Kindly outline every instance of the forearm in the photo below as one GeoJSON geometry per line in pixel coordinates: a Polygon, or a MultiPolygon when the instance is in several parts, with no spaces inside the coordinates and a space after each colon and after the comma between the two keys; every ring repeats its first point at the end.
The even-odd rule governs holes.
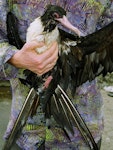
{"type": "Polygon", "coordinates": [[[8,61],[18,50],[17,51],[16,47],[9,45],[7,41],[6,43],[5,39],[3,43],[3,40],[0,44],[0,80],[9,79],[13,77],[16,77],[17,73],[17,70],[19,70],[15,67],[9,64],[8,61]]]}

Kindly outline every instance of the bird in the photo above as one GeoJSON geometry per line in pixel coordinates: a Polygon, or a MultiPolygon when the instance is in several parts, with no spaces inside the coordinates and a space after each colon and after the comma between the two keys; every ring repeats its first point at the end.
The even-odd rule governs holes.
{"type": "MultiPolygon", "coordinates": [[[[45,41],[46,46],[36,49],[37,53],[43,53],[47,48],[51,42],[56,40],[58,42],[59,50],[59,57],[57,62],[53,69],[47,73],[41,76],[39,76],[29,70],[24,70],[24,74],[26,77],[26,79],[20,79],[22,83],[34,88],[38,95],[40,99],[40,103],[45,114],[45,118],[50,119],[52,115],[56,121],[65,132],[67,136],[69,132],[73,134],[73,126],[76,125],[80,131],[85,140],[91,149],[89,139],[90,139],[94,148],[94,150],[98,149],[87,127],[79,114],[74,106],[72,101],[66,92],[67,89],[70,88],[72,96],[74,96],[77,87],[81,85],[87,81],[91,81],[101,74],[104,76],[109,72],[109,73],[113,72],[113,22],[93,33],[86,36],[82,36],[81,32],[69,22],[66,16],[66,11],[59,6],[53,5],[48,5],[43,15],[35,19],[30,25],[27,30],[26,38],[26,42],[35,40],[39,41],[45,41]],[[73,32],[74,34],[66,32],[58,27],[59,22],[61,24],[73,32]],[[46,83],[50,78],[49,84],[45,87],[46,83]],[[77,116],[75,119],[75,114],[77,116]],[[87,141],[87,136],[89,138],[87,141]]],[[[18,33],[17,28],[15,30],[16,23],[9,21],[12,19],[7,19],[7,23],[8,37],[10,44],[14,45],[20,48],[25,44],[20,38],[18,33]],[[13,28],[10,27],[13,26],[13,28]]],[[[9,13],[9,18],[13,16],[9,13]]],[[[49,123],[49,127],[51,126],[49,123]]]]}

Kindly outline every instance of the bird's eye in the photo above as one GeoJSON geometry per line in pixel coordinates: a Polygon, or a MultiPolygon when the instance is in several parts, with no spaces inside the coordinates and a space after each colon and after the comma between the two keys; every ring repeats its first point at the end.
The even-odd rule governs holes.
{"type": "Polygon", "coordinates": [[[54,14],[53,12],[53,17],[56,18],[60,18],[59,14],[55,12],[54,14]]]}

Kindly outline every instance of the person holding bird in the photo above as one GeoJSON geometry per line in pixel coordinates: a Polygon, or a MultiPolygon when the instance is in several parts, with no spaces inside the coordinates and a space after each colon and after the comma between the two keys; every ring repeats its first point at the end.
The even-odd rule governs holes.
{"type": "MultiPolygon", "coordinates": [[[[39,78],[47,73],[52,70],[55,66],[58,60],[59,50],[58,40],[51,37],[49,37],[54,39],[47,45],[45,39],[44,41],[42,33],[39,37],[26,41],[27,30],[31,23],[38,17],[42,16],[42,15],[47,7],[47,5],[56,5],[62,7],[66,11],[67,17],[70,21],[75,27],[72,31],[66,27],[68,26],[59,24],[59,28],[64,30],[69,33],[77,34],[79,37],[88,35],[105,26],[113,20],[111,16],[113,15],[112,9],[113,5],[113,1],[105,2],[107,1],[102,2],[99,0],[70,0],[72,1],[64,0],[56,0],[58,1],[51,0],[47,0],[43,1],[39,0],[25,0],[21,1],[17,0],[15,1],[11,0],[7,1],[2,0],[0,4],[1,9],[0,18],[0,39],[1,37],[0,46],[0,80],[9,80],[11,85],[12,93],[12,99],[11,116],[4,137],[6,141],[10,135],[13,128],[16,120],[21,109],[25,99],[29,92],[29,85],[21,82],[20,78],[24,80],[25,78],[23,73],[23,69],[28,70],[36,74],[39,78]],[[20,49],[13,45],[8,41],[7,32],[7,15],[9,10],[16,16],[18,23],[17,29],[20,37],[23,42],[23,46],[20,49]],[[45,47],[44,51],[38,52],[35,50],[40,48],[45,47]]],[[[43,110],[40,103],[33,116],[29,116],[25,126],[24,127],[21,134],[11,149],[30,150],[82,150],[82,149],[86,150],[91,149],[84,140],[77,127],[73,125],[73,135],[68,131],[63,130],[62,128],[54,118],[54,117],[49,118],[49,123],[45,116],[47,116],[43,110]]],[[[103,129],[104,124],[103,121],[103,111],[102,113],[103,101],[96,80],[92,80],[91,82],[88,81],[77,87],[73,97],[71,93],[71,89],[69,87],[66,91],[72,100],[74,105],[77,109],[90,130],[93,137],[99,149],[100,149],[103,129]]],[[[44,25],[45,26],[44,31],[51,31],[54,26],[47,26],[48,22],[47,21],[44,25]]],[[[51,11],[58,20],[59,20],[57,12],[51,11]]],[[[40,24],[38,28],[39,31],[34,32],[34,36],[36,32],[41,32],[40,24]]],[[[51,82],[50,79],[50,83],[46,85],[48,87],[51,82]]]]}

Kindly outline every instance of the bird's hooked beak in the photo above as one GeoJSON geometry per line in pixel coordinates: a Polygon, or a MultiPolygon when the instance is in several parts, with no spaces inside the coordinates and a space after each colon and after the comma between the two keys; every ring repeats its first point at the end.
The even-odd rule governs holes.
{"type": "Polygon", "coordinates": [[[82,35],[83,37],[83,34],[79,29],[72,25],[72,23],[68,20],[66,16],[65,15],[61,18],[57,18],[54,20],[57,20],[59,22],[65,27],[74,32],[80,37],[82,35]]]}

